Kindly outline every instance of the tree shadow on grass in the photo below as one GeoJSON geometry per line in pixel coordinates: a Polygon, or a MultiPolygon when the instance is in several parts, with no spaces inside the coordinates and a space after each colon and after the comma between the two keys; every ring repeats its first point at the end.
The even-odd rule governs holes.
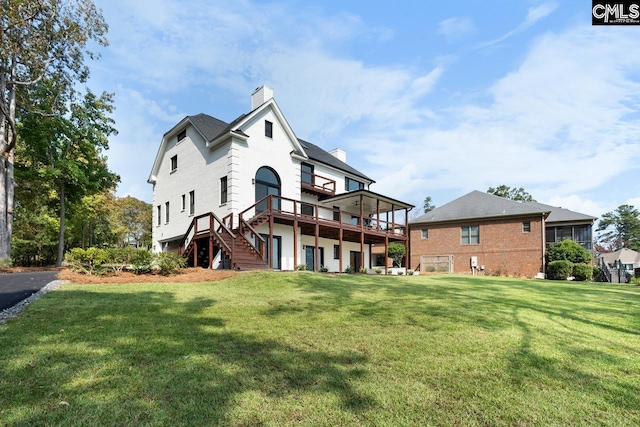
{"type": "Polygon", "coordinates": [[[356,415],[375,404],[372,399],[354,388],[352,380],[365,376],[366,357],[355,352],[329,353],[298,348],[273,340],[242,333],[232,329],[225,319],[215,316],[215,301],[199,299],[180,302],[169,292],[109,293],[72,290],[53,294],[12,322],[12,350],[0,350],[0,358],[7,361],[0,370],[0,407],[13,425],[123,425],[134,424],[171,425],[224,425],[261,424],[265,414],[271,412],[270,402],[283,402],[283,410],[276,417],[298,416],[306,412],[304,400],[319,395],[338,403],[336,409],[356,415]]]}
{"type": "MultiPolygon", "coordinates": [[[[524,387],[529,382],[565,393],[569,385],[575,394],[574,398],[593,409],[591,417],[596,416],[600,418],[600,422],[612,422],[603,402],[625,410],[635,412],[637,417],[640,406],[640,387],[637,382],[637,375],[640,374],[635,357],[628,358],[598,349],[586,348],[585,342],[575,342],[570,336],[558,343],[556,350],[549,354],[534,344],[534,340],[541,341],[540,331],[533,332],[531,323],[524,320],[520,309],[513,309],[513,323],[522,331],[519,348],[511,355],[508,366],[508,371],[512,381],[515,385],[524,387]]],[[[591,423],[597,423],[594,419],[590,418],[591,423]]]]}

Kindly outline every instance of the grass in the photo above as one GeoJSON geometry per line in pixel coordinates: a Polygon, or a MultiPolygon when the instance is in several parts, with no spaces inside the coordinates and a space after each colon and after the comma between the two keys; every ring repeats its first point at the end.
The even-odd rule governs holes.
{"type": "Polygon", "coordinates": [[[640,425],[640,288],[629,285],[592,284],[465,276],[336,276],[299,272],[242,274],[219,282],[184,284],[68,285],[31,305],[26,311],[0,328],[0,425],[22,426],[47,425],[331,425],[640,425]]]}

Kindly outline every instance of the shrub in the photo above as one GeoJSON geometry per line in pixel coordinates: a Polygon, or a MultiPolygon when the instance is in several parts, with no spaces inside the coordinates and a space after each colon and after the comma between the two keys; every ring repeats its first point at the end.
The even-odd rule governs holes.
{"type": "Polygon", "coordinates": [[[324,273],[328,272],[328,268],[327,267],[323,265],[324,266],[321,266],[319,270],[324,273]]]}
{"type": "Polygon", "coordinates": [[[154,260],[157,267],[161,275],[169,275],[173,273],[177,273],[184,268],[186,260],[177,253],[173,252],[162,252],[155,255],[154,260]]]}
{"type": "Polygon", "coordinates": [[[570,261],[564,260],[558,260],[549,262],[547,270],[547,275],[548,279],[553,280],[566,280],[572,273],[573,269],[573,265],[570,261]]]}
{"type": "Polygon", "coordinates": [[[299,271],[303,271],[307,270],[307,268],[306,264],[300,264],[296,266],[296,270],[299,271]]]}
{"type": "Polygon", "coordinates": [[[602,270],[597,266],[593,265],[595,266],[592,266],[592,277],[594,281],[600,281],[598,282],[604,281],[603,274],[602,270]]]}
{"type": "Polygon", "coordinates": [[[397,273],[397,275],[402,275],[405,273],[403,271],[399,270],[397,273]]]}
{"type": "Polygon", "coordinates": [[[94,274],[101,274],[109,260],[109,254],[107,250],[93,247],[87,249],[75,248],[71,249],[65,256],[65,260],[67,264],[73,271],[91,275],[94,274]]]}
{"type": "Polygon", "coordinates": [[[376,274],[380,274],[382,273],[382,269],[378,268],[377,268],[374,270],[376,274]]]}
{"type": "Polygon", "coordinates": [[[575,263],[589,263],[591,260],[591,255],[589,251],[570,239],[568,239],[560,242],[552,243],[549,247],[546,254],[546,258],[549,263],[553,261],[566,260],[575,263]]]}
{"type": "Polygon", "coordinates": [[[407,275],[412,275],[414,274],[414,270],[407,270],[407,275]]]}
{"type": "Polygon", "coordinates": [[[572,272],[575,280],[578,281],[591,281],[593,274],[593,270],[592,266],[585,264],[574,264],[572,272]]]}
{"type": "Polygon", "coordinates": [[[152,272],[152,267],[153,255],[151,251],[142,249],[134,251],[133,255],[131,256],[130,263],[135,274],[146,274],[152,272]]]}
{"type": "Polygon", "coordinates": [[[347,266],[345,270],[345,273],[350,274],[354,273],[354,268],[351,266],[347,266]]]}
{"type": "Polygon", "coordinates": [[[368,270],[364,267],[362,267],[359,269],[359,273],[363,274],[367,274],[368,270]]]}

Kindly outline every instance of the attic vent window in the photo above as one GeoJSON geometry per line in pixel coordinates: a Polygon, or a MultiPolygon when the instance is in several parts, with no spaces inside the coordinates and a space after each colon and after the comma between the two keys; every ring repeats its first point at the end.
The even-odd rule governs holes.
{"type": "Polygon", "coordinates": [[[179,142],[186,138],[186,130],[187,129],[183,130],[177,134],[177,142],[179,142]]]}
{"type": "Polygon", "coordinates": [[[265,136],[269,138],[272,138],[273,132],[272,134],[273,128],[273,123],[265,120],[265,136]]]}

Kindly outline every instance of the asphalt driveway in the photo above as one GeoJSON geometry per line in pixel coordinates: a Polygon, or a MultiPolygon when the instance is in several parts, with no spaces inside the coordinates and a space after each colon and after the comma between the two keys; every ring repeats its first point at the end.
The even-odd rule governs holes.
{"type": "Polygon", "coordinates": [[[56,280],[57,271],[33,271],[35,272],[14,273],[0,274],[0,311],[13,306],[33,294],[52,281],[56,280]]]}

